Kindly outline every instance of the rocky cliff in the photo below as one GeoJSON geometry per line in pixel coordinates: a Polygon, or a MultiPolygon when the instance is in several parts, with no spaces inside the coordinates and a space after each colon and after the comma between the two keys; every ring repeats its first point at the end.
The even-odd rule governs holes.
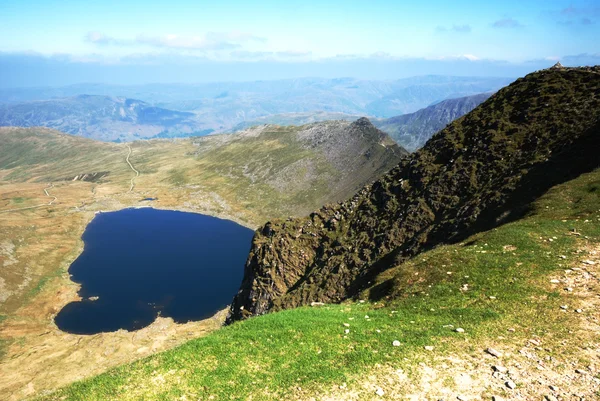
{"type": "Polygon", "coordinates": [[[528,204],[552,186],[600,166],[600,67],[545,70],[530,74],[498,92],[482,105],[436,134],[422,149],[403,160],[374,184],[365,187],[349,200],[339,204],[326,206],[304,218],[270,221],[255,233],[242,285],[231,306],[228,322],[276,310],[319,302],[339,302],[364,289],[375,275],[398,263],[440,243],[457,241],[474,232],[488,229],[526,214],[528,204]]]}

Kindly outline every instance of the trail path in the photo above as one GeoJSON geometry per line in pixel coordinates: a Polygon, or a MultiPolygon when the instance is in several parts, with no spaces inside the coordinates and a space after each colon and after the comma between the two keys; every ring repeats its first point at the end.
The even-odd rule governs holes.
{"type": "Polygon", "coordinates": [[[53,198],[52,200],[47,203],[42,204],[28,207],[11,209],[4,210],[0,211],[0,214],[5,213],[26,210],[38,208],[46,206],[50,206],[54,204],[54,202],[56,202],[58,198],[49,194],[48,190],[54,187],[55,186],[51,183],[43,190],[46,196],[49,197],[53,198]]]}
{"type": "Polygon", "coordinates": [[[132,192],[135,186],[135,180],[140,174],[138,170],[136,170],[132,164],[129,159],[132,153],[132,149],[131,149],[130,145],[127,145],[129,152],[126,158],[126,161],[133,172],[134,170],[135,175],[133,178],[132,176],[130,188],[128,192],[132,192]]]}

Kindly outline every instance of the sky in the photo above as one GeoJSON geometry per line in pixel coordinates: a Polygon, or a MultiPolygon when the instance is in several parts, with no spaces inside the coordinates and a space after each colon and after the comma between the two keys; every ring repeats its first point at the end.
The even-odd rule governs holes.
{"type": "Polygon", "coordinates": [[[428,1],[376,0],[362,1],[264,0],[194,1],[112,0],[1,0],[0,5],[0,87],[59,85],[82,82],[129,83],[234,81],[293,78],[305,76],[335,77],[346,76],[368,79],[393,79],[426,74],[518,76],[534,70],[547,67],[559,60],[568,65],[600,64],[600,0],[578,0],[428,1]]]}

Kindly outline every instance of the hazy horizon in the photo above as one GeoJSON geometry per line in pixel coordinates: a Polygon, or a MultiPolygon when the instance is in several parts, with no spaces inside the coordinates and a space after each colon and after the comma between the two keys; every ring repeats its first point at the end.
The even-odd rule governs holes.
{"type": "Polygon", "coordinates": [[[0,5],[0,87],[61,86],[80,83],[130,84],[169,83],[241,82],[312,77],[327,78],[352,77],[359,79],[393,80],[414,76],[433,75],[517,77],[550,66],[559,61],[567,66],[600,64],[600,6],[594,1],[585,0],[546,2],[537,0],[525,2],[513,0],[483,4],[472,0],[455,1],[451,4],[438,0],[415,3],[380,0],[367,2],[332,0],[322,2],[300,1],[278,2],[263,0],[254,2],[232,1],[226,4],[188,0],[166,3],[158,1],[94,2],[25,0],[5,0],[0,5]]]}

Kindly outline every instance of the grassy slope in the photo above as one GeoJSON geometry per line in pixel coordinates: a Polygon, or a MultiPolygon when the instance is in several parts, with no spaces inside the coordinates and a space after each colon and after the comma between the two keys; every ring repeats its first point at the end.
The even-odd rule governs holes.
{"type": "Polygon", "coordinates": [[[61,133],[52,129],[42,128],[1,128],[0,129],[0,170],[10,170],[0,181],[21,182],[31,180],[39,180],[52,181],[67,180],[80,174],[104,171],[109,171],[117,179],[128,174],[129,167],[123,164],[122,160],[126,154],[126,148],[115,144],[105,143],[61,133]]]}
{"type": "MultiPolygon", "coordinates": [[[[549,278],[578,260],[577,248],[600,242],[600,169],[552,189],[534,204],[530,213],[522,219],[473,236],[460,244],[440,246],[383,273],[373,284],[394,282],[395,298],[376,303],[348,303],[315,308],[302,308],[265,315],[226,327],[204,338],[194,340],[180,347],[110,371],[97,377],[74,384],[42,399],[49,400],[249,399],[310,398],[346,381],[351,389],[372,371],[402,368],[409,378],[420,374],[420,362],[431,362],[433,355],[481,356],[484,345],[510,346],[539,334],[551,346],[539,351],[561,364],[589,339],[571,335],[577,315],[573,313],[557,313],[566,295],[549,284],[549,278]],[[436,343],[435,352],[424,352],[422,346],[436,343]],[[459,334],[444,325],[465,328],[466,334],[459,334]],[[391,347],[392,340],[401,340],[401,347],[391,347]],[[517,330],[507,336],[506,327],[513,327],[517,330]],[[343,323],[349,323],[349,333],[345,335],[343,323]],[[581,235],[570,235],[575,228],[581,235]],[[467,283],[468,291],[459,291],[467,283]]],[[[364,297],[376,296],[376,290],[365,292],[364,297]]]]}

